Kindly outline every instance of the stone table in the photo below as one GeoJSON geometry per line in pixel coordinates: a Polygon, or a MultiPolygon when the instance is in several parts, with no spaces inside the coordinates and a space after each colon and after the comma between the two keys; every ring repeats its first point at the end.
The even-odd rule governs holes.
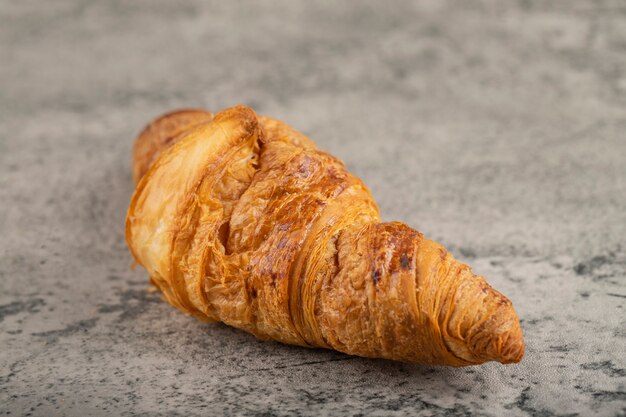
{"type": "Polygon", "coordinates": [[[413,2],[301,2],[135,1],[86,2],[63,0],[51,2],[14,1],[0,3],[0,411],[2,415],[186,415],[233,414],[256,415],[622,415],[626,414],[626,10],[621,1],[413,2]],[[149,291],[145,270],[133,270],[124,239],[124,214],[131,194],[130,152],[134,136],[150,118],[175,107],[196,106],[218,110],[241,102],[291,123],[341,159],[370,186],[385,220],[402,220],[445,245],[515,303],[527,340],[527,355],[519,365],[490,364],[462,369],[408,365],[263,342],[227,326],[203,324],[178,312],[149,291]]]}

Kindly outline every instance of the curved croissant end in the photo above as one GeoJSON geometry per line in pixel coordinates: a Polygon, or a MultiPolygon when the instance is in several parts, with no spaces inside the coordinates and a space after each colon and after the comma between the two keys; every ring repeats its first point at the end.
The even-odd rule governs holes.
{"type": "Polygon", "coordinates": [[[136,141],[133,150],[133,179],[136,185],[159,154],[178,140],[178,136],[182,133],[199,124],[210,122],[213,118],[212,114],[203,110],[197,109],[182,109],[167,113],[154,120],[143,129],[136,141]]]}
{"type": "Polygon", "coordinates": [[[456,261],[442,246],[400,222],[381,223],[377,207],[367,187],[347,171],[342,162],[317,148],[310,139],[276,119],[261,117],[245,106],[237,106],[215,115],[201,110],[187,110],[170,113],[154,121],[140,134],[135,145],[133,173],[138,183],[127,214],[127,241],[136,261],[145,267],[170,304],[201,319],[221,321],[264,338],[304,346],[330,348],[356,355],[422,363],[464,366],[495,360],[506,364],[520,361],[525,351],[519,320],[509,300],[472,273],[469,267],[456,261]]]}

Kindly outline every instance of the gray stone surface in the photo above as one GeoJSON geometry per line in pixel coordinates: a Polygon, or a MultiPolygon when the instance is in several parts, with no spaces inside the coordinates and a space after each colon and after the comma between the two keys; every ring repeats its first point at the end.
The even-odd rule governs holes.
{"type": "Polygon", "coordinates": [[[57,1],[3,1],[0,5],[0,414],[21,415],[239,414],[504,415],[626,415],[626,6],[623,1],[413,2],[208,2],[136,1],[57,1]],[[131,260],[124,242],[124,216],[132,190],[129,165],[132,140],[144,123],[159,113],[180,106],[203,106],[214,111],[238,103],[250,104],[260,112],[285,119],[339,157],[371,187],[386,220],[400,219],[443,243],[512,299],[523,321],[528,353],[519,366],[487,365],[463,369],[414,366],[261,342],[226,326],[202,324],[174,310],[148,289],[145,270],[130,270],[131,260]]]}

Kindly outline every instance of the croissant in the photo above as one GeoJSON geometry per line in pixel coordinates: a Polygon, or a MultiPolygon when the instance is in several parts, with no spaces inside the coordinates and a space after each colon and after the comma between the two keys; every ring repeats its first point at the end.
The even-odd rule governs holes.
{"type": "Polygon", "coordinates": [[[167,114],[151,122],[139,136],[134,146],[133,171],[136,186],[126,218],[126,241],[137,263],[145,267],[154,283],[173,306],[204,321],[220,321],[253,334],[258,338],[308,347],[328,348],[355,355],[418,363],[462,366],[494,361],[505,363],[519,362],[524,354],[524,343],[519,321],[510,301],[435,242],[401,222],[381,223],[378,208],[366,186],[348,171],[340,160],[318,149],[310,139],[279,120],[259,116],[246,106],[236,106],[216,114],[192,109],[167,114]]]}

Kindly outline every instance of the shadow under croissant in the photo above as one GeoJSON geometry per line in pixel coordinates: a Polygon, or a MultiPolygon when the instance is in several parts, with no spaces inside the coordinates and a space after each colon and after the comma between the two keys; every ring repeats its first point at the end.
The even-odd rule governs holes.
{"type": "Polygon", "coordinates": [[[353,409],[369,407],[379,410],[435,410],[443,414],[464,415],[464,410],[457,400],[463,396],[470,396],[473,402],[488,404],[494,387],[507,382],[513,368],[506,368],[494,363],[478,367],[458,368],[411,364],[383,359],[373,359],[347,355],[333,350],[302,347],[258,340],[252,335],[221,323],[202,323],[171,308],[160,300],[160,293],[146,291],[145,283],[135,280],[115,281],[127,289],[117,293],[118,302],[102,306],[101,321],[108,322],[111,342],[122,349],[124,361],[134,361],[138,358],[148,357],[134,363],[142,368],[151,369],[142,376],[142,383],[161,388],[163,393],[169,392],[171,383],[182,389],[172,394],[182,399],[198,390],[203,392],[202,401],[210,407],[223,407],[237,397],[237,403],[232,407],[256,407],[272,409],[287,397],[299,404],[324,404],[353,409]]]}
{"type": "MultiPolygon", "coordinates": [[[[272,342],[254,342],[247,334],[242,335],[251,344],[261,346],[273,352],[271,356],[257,355],[254,366],[243,365],[240,360],[221,365],[225,382],[219,389],[215,399],[227,402],[231,394],[239,393],[236,408],[254,405],[260,409],[280,407],[286,397],[296,403],[313,407],[319,406],[336,408],[344,413],[354,413],[362,409],[393,412],[406,409],[412,413],[422,410],[436,411],[442,415],[467,415],[465,406],[457,403],[457,399],[464,395],[476,396],[475,402],[480,402],[479,395],[489,392],[489,385],[484,384],[483,370],[477,375],[469,368],[456,368],[410,364],[389,360],[357,357],[323,349],[309,349],[272,342]],[[263,405],[256,403],[263,397],[263,405]]],[[[231,333],[232,329],[217,323],[211,328],[210,337],[218,336],[224,331],[231,333]]]]}
{"type": "Polygon", "coordinates": [[[455,398],[470,392],[475,397],[490,393],[493,384],[510,373],[496,363],[475,367],[458,368],[416,364],[377,358],[368,358],[344,354],[333,350],[314,348],[306,348],[269,341],[261,341],[246,333],[220,323],[202,324],[204,337],[221,339],[225,343],[219,353],[211,362],[236,385],[240,383],[246,386],[260,384],[266,385],[271,380],[270,389],[282,393],[287,390],[306,391],[315,397],[320,396],[330,402],[344,400],[348,397],[366,396],[368,401],[379,398],[381,402],[380,407],[385,409],[385,404],[396,404],[399,396],[409,407],[423,406],[438,410],[437,398],[455,398]]]}

